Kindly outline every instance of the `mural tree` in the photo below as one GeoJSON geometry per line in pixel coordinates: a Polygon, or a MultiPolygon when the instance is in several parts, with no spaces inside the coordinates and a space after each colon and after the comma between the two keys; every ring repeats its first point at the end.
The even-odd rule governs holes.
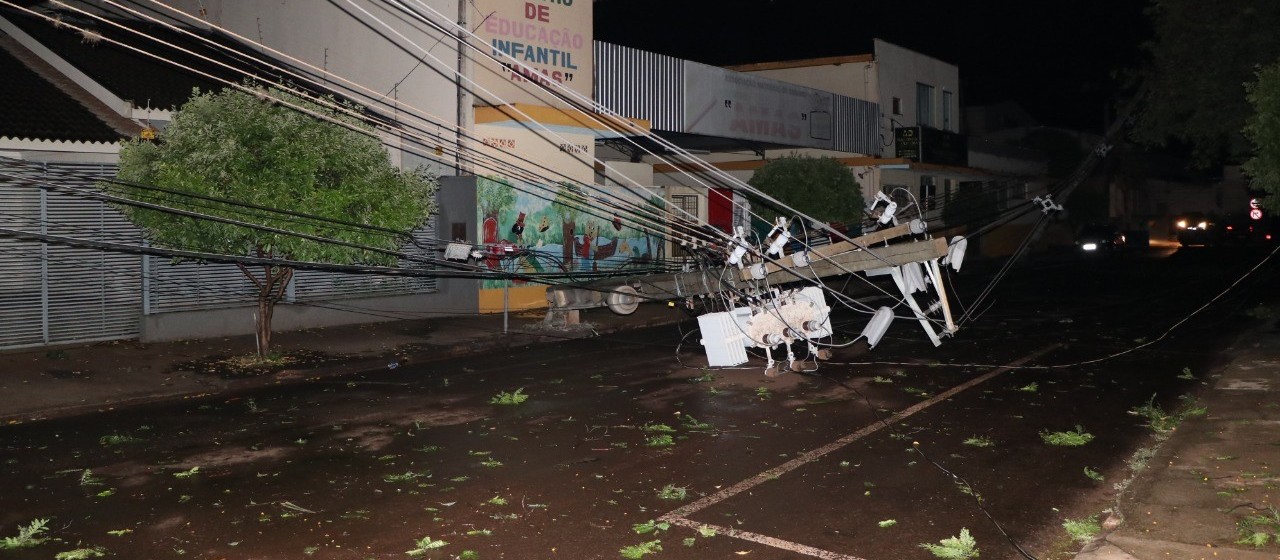
{"type": "MultiPolygon", "coordinates": [[[[120,179],[175,190],[171,193],[128,187],[126,194],[170,207],[392,251],[401,249],[413,228],[423,223],[435,210],[436,178],[423,170],[403,171],[391,165],[387,153],[371,128],[346,115],[277,89],[263,90],[261,97],[228,88],[218,93],[198,92],[173,114],[172,121],[153,141],[127,141],[120,151],[120,179]],[[303,220],[283,214],[259,211],[246,218],[244,204],[267,208],[283,208],[316,216],[321,220],[303,220]],[[325,218],[405,232],[399,235],[335,224],[325,218]],[[346,124],[340,125],[266,99],[267,95],[346,124]],[[210,197],[203,201],[189,195],[210,197]]],[[[142,228],[152,245],[198,251],[274,259],[388,265],[396,262],[394,255],[150,209],[121,207],[130,220],[142,228]]],[[[274,305],[281,300],[295,270],[282,264],[239,265],[240,270],[257,291],[255,330],[259,357],[269,355],[274,305]]]]}
{"type": "Polygon", "coordinates": [[[488,244],[498,243],[499,239],[499,220],[501,212],[510,208],[515,204],[516,196],[515,190],[507,180],[501,178],[479,177],[477,181],[477,204],[483,216],[482,225],[482,242],[488,244]]]}
{"type": "Polygon", "coordinates": [[[568,183],[562,182],[558,186],[553,203],[554,208],[561,220],[561,228],[563,243],[561,268],[565,270],[572,268],[574,257],[574,248],[576,233],[577,219],[588,202],[584,188],[568,183]]]}

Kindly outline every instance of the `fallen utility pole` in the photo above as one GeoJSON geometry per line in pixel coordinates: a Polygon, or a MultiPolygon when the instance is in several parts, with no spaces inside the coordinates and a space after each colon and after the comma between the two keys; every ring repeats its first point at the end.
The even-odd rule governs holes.
{"type": "Polygon", "coordinates": [[[554,286],[547,289],[549,320],[574,323],[573,317],[568,315],[552,318],[552,314],[562,314],[582,309],[606,306],[619,313],[628,314],[639,300],[669,300],[699,297],[727,291],[736,292],[756,287],[761,282],[771,285],[817,281],[828,277],[926,262],[946,256],[948,252],[947,242],[941,238],[885,244],[891,240],[911,234],[919,225],[903,224],[863,235],[853,239],[814,248],[804,252],[806,264],[798,267],[790,256],[764,261],[740,269],[732,266],[598,281],[579,286],[554,286]]]}

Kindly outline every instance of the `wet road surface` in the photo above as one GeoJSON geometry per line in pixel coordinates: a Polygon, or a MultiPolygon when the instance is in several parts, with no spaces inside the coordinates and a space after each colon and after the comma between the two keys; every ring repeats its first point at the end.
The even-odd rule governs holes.
{"type": "MultiPolygon", "coordinates": [[[[59,552],[91,548],[119,558],[619,558],[623,547],[652,551],[650,558],[811,558],[930,559],[921,546],[969,530],[986,558],[1020,558],[1019,546],[1037,558],[1059,558],[1075,549],[1061,528],[1062,521],[1096,515],[1114,502],[1115,484],[1129,476],[1128,458],[1152,439],[1144,419],[1128,412],[1149,402],[1176,409],[1201,385],[1268,278],[1274,281],[1273,265],[1154,345],[1110,359],[1066,368],[1043,368],[1101,358],[1153,340],[1242,275],[1264,253],[1243,250],[1151,251],[1098,259],[1063,255],[1033,259],[1001,283],[992,302],[957,337],[934,349],[914,322],[898,320],[875,351],[855,343],[813,372],[766,379],[758,361],[737,369],[706,369],[691,325],[646,330],[230,396],[0,428],[0,538],[37,519],[49,519],[44,543],[0,553],[9,558],[49,558],[59,552]],[[1092,439],[1079,447],[1048,446],[1043,435],[1077,429],[1092,439]],[[512,406],[490,402],[518,391],[528,399],[512,406]]],[[[951,278],[965,296],[978,292],[986,278],[969,271],[951,278]]],[[[836,318],[846,338],[862,326],[853,314],[836,318]]]]}

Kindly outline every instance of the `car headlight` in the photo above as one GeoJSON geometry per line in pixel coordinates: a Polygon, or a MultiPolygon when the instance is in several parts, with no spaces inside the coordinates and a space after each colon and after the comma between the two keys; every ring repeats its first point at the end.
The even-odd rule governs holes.
{"type": "Polygon", "coordinates": [[[1187,226],[1187,224],[1186,220],[1179,220],[1176,224],[1177,228],[1181,229],[1185,229],[1187,226]]]}
{"type": "Polygon", "coordinates": [[[1096,243],[1086,243],[1081,246],[1084,251],[1095,251],[1098,247],[1096,243]]]}
{"type": "Polygon", "coordinates": [[[1203,221],[1198,223],[1198,228],[1202,230],[1207,229],[1207,224],[1208,223],[1203,221]]]}

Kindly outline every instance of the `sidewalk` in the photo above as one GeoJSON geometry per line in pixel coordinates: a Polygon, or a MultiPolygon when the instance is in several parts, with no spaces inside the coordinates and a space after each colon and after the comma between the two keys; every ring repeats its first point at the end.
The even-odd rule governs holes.
{"type": "Polygon", "coordinates": [[[1252,514],[1272,516],[1271,508],[1280,507],[1280,335],[1271,324],[1244,331],[1227,351],[1230,363],[1202,378],[1212,385],[1201,394],[1200,405],[1207,407],[1207,415],[1185,421],[1150,460],[1149,465],[1122,495],[1120,506],[1123,521],[1117,528],[1085,549],[1075,560],[1233,559],[1238,560],[1280,560],[1280,543],[1275,542],[1280,524],[1261,528],[1272,535],[1270,542],[1260,548],[1235,543],[1242,538],[1236,523],[1252,514]]]}
{"type": "Polygon", "coordinates": [[[117,341],[80,346],[0,353],[0,394],[0,425],[76,415],[134,405],[228,393],[408,364],[415,364],[569,338],[581,338],[627,330],[675,323],[689,319],[683,311],[661,304],[644,304],[632,315],[622,317],[602,308],[581,311],[581,322],[591,327],[562,332],[542,328],[543,310],[511,314],[507,334],[503,333],[503,314],[395,321],[273,334],[273,349],[285,354],[298,351],[320,352],[332,358],[319,364],[250,377],[225,378],[211,373],[198,373],[195,362],[215,356],[251,355],[256,345],[252,336],[145,344],[134,341],[117,341]]]}

